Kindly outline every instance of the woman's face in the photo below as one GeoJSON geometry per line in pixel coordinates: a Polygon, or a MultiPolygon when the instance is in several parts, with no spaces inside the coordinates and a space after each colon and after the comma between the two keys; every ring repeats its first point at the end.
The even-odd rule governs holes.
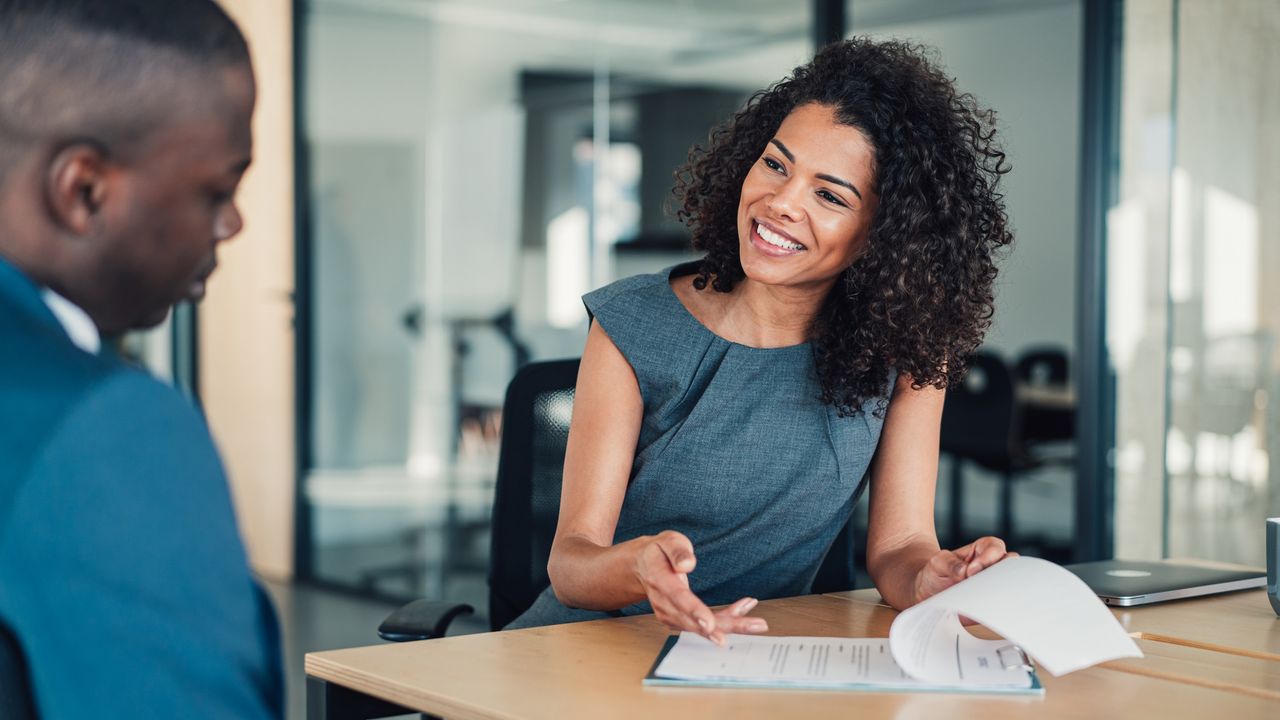
{"type": "Polygon", "coordinates": [[[826,292],[863,251],[878,199],[874,192],[873,146],[860,130],[838,122],[831,107],[814,103],[798,106],[788,115],[743,182],[737,218],[741,264],[748,279],[766,284],[826,292]]]}

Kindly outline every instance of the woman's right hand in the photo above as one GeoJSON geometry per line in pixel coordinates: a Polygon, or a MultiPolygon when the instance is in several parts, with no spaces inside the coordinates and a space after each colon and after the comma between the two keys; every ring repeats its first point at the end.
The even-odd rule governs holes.
{"type": "Polygon", "coordinates": [[[696,558],[691,541],[679,532],[667,530],[652,538],[641,550],[637,557],[635,571],[657,618],[674,631],[692,631],[723,647],[726,633],[762,633],[768,630],[767,621],[747,615],[759,602],[753,598],[745,597],[725,608],[713,612],[690,589],[688,575],[696,567],[696,558]]]}

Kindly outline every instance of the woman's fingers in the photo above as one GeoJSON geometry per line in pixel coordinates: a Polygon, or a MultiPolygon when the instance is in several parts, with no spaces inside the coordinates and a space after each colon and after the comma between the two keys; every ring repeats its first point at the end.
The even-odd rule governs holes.
{"type": "Polygon", "coordinates": [[[769,629],[767,622],[762,618],[747,616],[759,604],[755,598],[743,598],[730,606],[715,612],[718,629],[723,633],[747,633],[751,634],[765,632],[769,629]]]}
{"type": "Polygon", "coordinates": [[[1008,555],[1004,541],[998,537],[986,536],[975,541],[972,545],[972,557],[967,561],[966,576],[970,576],[1004,559],[1008,555]]]}
{"type": "Polygon", "coordinates": [[[940,550],[932,556],[923,568],[918,573],[915,584],[915,602],[919,602],[1007,558],[1017,557],[1017,553],[1007,552],[1003,540],[988,535],[954,551],[940,550]]]}
{"type": "Polygon", "coordinates": [[[650,587],[649,598],[655,612],[668,624],[705,635],[710,627],[714,627],[714,615],[691,591],[675,585],[659,586],[650,587]]]}
{"type": "Polygon", "coordinates": [[[642,579],[656,616],[670,628],[695,632],[719,644],[724,642],[723,632],[719,631],[717,619],[710,609],[690,591],[687,574],[697,565],[692,545],[686,536],[674,531],[665,531],[657,536],[647,550],[642,573],[642,579]]]}
{"type": "Polygon", "coordinates": [[[942,580],[949,581],[947,585],[957,582],[965,577],[967,557],[958,551],[954,552],[946,550],[941,550],[930,558],[928,568],[931,574],[942,580]]]}
{"type": "Polygon", "coordinates": [[[681,533],[669,530],[661,533],[656,537],[654,543],[665,555],[672,569],[677,572],[686,574],[693,571],[696,566],[696,559],[691,541],[681,533]]]}
{"type": "Polygon", "coordinates": [[[758,605],[758,600],[750,597],[744,597],[719,612],[725,612],[736,617],[741,617],[746,615],[758,605]]]}
{"type": "Polygon", "coordinates": [[[919,602],[951,586],[963,579],[966,566],[964,558],[951,551],[945,550],[938,550],[918,572],[916,578],[914,586],[915,598],[913,602],[919,602]]]}
{"type": "Polygon", "coordinates": [[[643,555],[642,579],[656,617],[671,629],[695,632],[723,647],[728,633],[762,633],[769,629],[765,620],[747,615],[759,604],[755,598],[744,598],[714,613],[689,589],[688,575],[697,565],[692,543],[685,535],[674,531],[666,531],[656,536],[643,555]]]}
{"type": "Polygon", "coordinates": [[[710,609],[687,588],[681,588],[671,593],[669,597],[677,612],[692,619],[696,627],[694,631],[720,644],[724,643],[722,636],[717,639],[717,619],[710,609]]]}
{"type": "Polygon", "coordinates": [[[650,601],[657,618],[673,630],[683,630],[696,633],[714,641],[713,635],[716,629],[716,617],[688,591],[684,591],[690,597],[682,597],[678,594],[674,595],[651,595],[650,601]]]}

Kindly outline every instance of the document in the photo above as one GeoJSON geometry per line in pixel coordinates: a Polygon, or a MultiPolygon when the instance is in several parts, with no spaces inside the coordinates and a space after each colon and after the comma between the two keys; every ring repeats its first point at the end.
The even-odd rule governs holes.
{"type": "MultiPolygon", "coordinates": [[[[935,684],[908,676],[894,659],[885,638],[852,639],[825,637],[776,637],[730,634],[723,649],[695,633],[685,632],[669,640],[668,648],[644,683],[650,685],[688,685],[746,687],[776,687],[886,691],[942,691],[1043,693],[1037,677],[1025,667],[1022,657],[1008,642],[994,642],[989,650],[966,648],[962,654],[951,655],[964,679],[961,683],[935,684]],[[1005,658],[1017,658],[1013,665],[1002,666],[1000,647],[1008,647],[1005,658]]],[[[989,642],[964,633],[978,643],[989,642]]]]}
{"type": "Polygon", "coordinates": [[[1022,557],[1006,560],[900,613],[891,626],[888,638],[778,637],[729,634],[724,649],[691,632],[671,638],[645,683],[652,685],[711,685],[757,687],[835,688],[851,690],[1043,693],[1031,659],[1056,676],[1116,658],[1142,656],[1141,651],[1092,591],[1077,576],[1048,561],[1022,557]],[[999,640],[984,640],[973,635],[960,624],[962,614],[1002,636],[999,640]]]}

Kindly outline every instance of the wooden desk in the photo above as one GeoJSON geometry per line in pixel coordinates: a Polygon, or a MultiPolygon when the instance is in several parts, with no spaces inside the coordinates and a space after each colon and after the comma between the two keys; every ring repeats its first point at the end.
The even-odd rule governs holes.
{"type": "MultiPolygon", "coordinates": [[[[1280,637],[1280,622],[1251,612],[1255,604],[1270,611],[1264,594],[1253,591],[1229,596],[1119,612],[1141,633],[1185,632],[1192,638],[1216,638],[1228,648],[1263,649],[1264,657],[1252,657],[1140,638],[1151,660],[1108,664],[1056,678],[1043,671],[1044,698],[692,688],[647,688],[640,685],[668,633],[649,616],[307,654],[308,718],[337,720],[418,711],[453,719],[576,718],[786,718],[967,718],[1176,718],[1274,718],[1280,716],[1280,660],[1267,657],[1280,637]]],[[[874,591],[763,601],[756,612],[769,621],[773,635],[885,636],[896,612],[880,603],[874,591]]]]}

